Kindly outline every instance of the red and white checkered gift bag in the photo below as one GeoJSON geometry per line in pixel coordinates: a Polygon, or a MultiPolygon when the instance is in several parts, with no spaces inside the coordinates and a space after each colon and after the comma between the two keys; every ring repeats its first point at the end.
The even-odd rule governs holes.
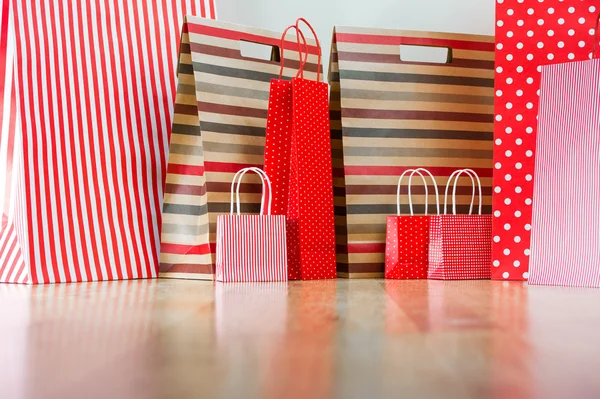
{"type": "Polygon", "coordinates": [[[266,173],[258,168],[252,167],[243,169],[237,172],[233,179],[231,189],[231,208],[230,215],[221,215],[217,217],[216,267],[217,281],[226,282],[254,282],[287,281],[286,226],[286,215],[271,215],[271,183],[266,173]],[[263,190],[260,215],[240,215],[240,200],[239,196],[241,179],[248,172],[255,172],[262,178],[263,190]],[[234,187],[235,189],[235,202],[237,206],[237,214],[234,214],[234,187]],[[267,206],[265,211],[265,201],[267,206]]]}
{"type": "Polygon", "coordinates": [[[428,215],[428,206],[429,192],[426,179],[422,173],[425,173],[431,177],[435,193],[437,214],[440,215],[440,208],[438,190],[434,176],[427,169],[420,168],[416,169],[408,169],[402,173],[398,181],[397,194],[397,216],[387,216],[386,234],[385,279],[426,279],[428,272],[429,230],[431,215],[428,215]],[[424,215],[414,215],[412,196],[412,178],[416,173],[420,176],[425,187],[424,215]],[[400,199],[402,178],[410,172],[408,184],[409,215],[401,215],[401,206],[400,199]]]}
{"type": "Polygon", "coordinates": [[[600,156],[598,150],[600,143],[600,58],[590,60],[543,66],[542,70],[535,171],[536,177],[534,184],[531,252],[529,284],[600,287],[600,248],[598,244],[598,232],[600,228],[600,213],[597,206],[600,201],[600,156]]]}
{"type": "Polygon", "coordinates": [[[454,172],[450,177],[446,186],[444,206],[444,215],[432,216],[430,220],[430,237],[428,278],[433,279],[453,280],[468,279],[491,279],[491,265],[492,219],[491,215],[482,215],[482,195],[480,179],[472,169],[462,169],[454,172]],[[472,179],[473,191],[470,210],[468,215],[456,215],[456,189],[459,176],[464,173],[472,179]],[[449,184],[455,179],[452,196],[453,204],[453,215],[447,215],[446,213],[449,184]],[[475,197],[475,178],[477,182],[479,193],[479,211],[477,215],[471,214],[475,197]]]}

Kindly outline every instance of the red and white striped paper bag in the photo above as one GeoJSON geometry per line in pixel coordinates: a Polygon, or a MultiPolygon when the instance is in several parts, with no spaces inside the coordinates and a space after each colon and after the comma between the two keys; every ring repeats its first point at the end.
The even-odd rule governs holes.
{"type": "Polygon", "coordinates": [[[482,195],[480,179],[472,169],[462,169],[454,172],[450,177],[446,186],[444,206],[444,215],[432,216],[430,222],[430,237],[428,278],[433,279],[454,280],[477,279],[491,279],[491,271],[492,215],[482,215],[482,195]],[[458,180],[462,173],[468,174],[472,182],[473,189],[469,214],[456,215],[456,190],[458,180]],[[449,185],[455,177],[452,198],[453,215],[446,215],[446,208],[449,185]],[[477,215],[471,214],[475,198],[475,179],[477,183],[479,196],[479,210],[477,215]]]}
{"type": "Polygon", "coordinates": [[[254,282],[287,281],[286,226],[286,215],[271,215],[271,183],[265,172],[258,168],[252,167],[242,169],[234,176],[231,188],[231,209],[229,215],[221,215],[217,217],[216,270],[217,281],[226,282],[254,282]],[[241,180],[247,172],[255,172],[260,176],[263,186],[260,215],[240,215],[240,188],[241,180]],[[235,202],[238,214],[234,214],[234,187],[235,189],[235,202]]]}
{"type": "Polygon", "coordinates": [[[532,218],[531,253],[529,277],[529,284],[600,287],[600,248],[598,244],[600,227],[600,213],[597,206],[600,201],[600,87],[600,59],[543,66],[542,70],[536,155],[532,218]]]}
{"type": "Polygon", "coordinates": [[[2,56],[15,49],[1,68],[2,93],[5,100],[2,111],[2,137],[0,144],[2,184],[5,188],[0,227],[0,281],[34,284],[157,277],[161,214],[171,120],[175,96],[177,53],[181,23],[185,14],[192,13],[214,18],[214,0],[178,0],[169,2],[92,0],[75,2],[62,0],[6,0],[1,3],[2,56]]]}

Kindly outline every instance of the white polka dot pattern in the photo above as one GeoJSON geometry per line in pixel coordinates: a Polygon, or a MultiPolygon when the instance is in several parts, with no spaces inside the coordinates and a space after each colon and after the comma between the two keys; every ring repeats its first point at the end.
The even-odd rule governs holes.
{"type": "Polygon", "coordinates": [[[430,217],[430,237],[428,278],[432,279],[453,280],[478,279],[487,279],[491,278],[492,260],[491,250],[492,236],[492,215],[440,215],[430,217]]]}
{"type": "Polygon", "coordinates": [[[541,65],[567,62],[571,60],[585,60],[590,59],[596,16],[600,9],[599,0],[521,1],[496,0],[496,16],[495,129],[495,164],[493,206],[500,213],[493,219],[493,230],[498,239],[494,241],[492,252],[497,265],[492,271],[492,279],[525,280],[528,275],[533,186],[535,178],[534,169],[536,134],[541,65]],[[511,229],[504,229],[508,223],[511,229]]]}
{"type": "Polygon", "coordinates": [[[386,236],[385,278],[390,279],[427,279],[428,252],[429,244],[429,228],[431,216],[391,216],[387,217],[386,236]]]}

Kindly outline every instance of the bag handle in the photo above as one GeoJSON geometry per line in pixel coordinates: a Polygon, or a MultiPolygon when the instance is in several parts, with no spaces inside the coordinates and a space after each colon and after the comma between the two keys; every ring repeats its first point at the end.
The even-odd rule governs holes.
{"type": "Polygon", "coordinates": [[[439,205],[439,196],[438,191],[437,184],[434,177],[427,169],[421,168],[415,169],[409,169],[403,172],[398,181],[397,190],[397,215],[400,216],[400,201],[401,183],[402,179],[407,173],[412,172],[409,178],[408,187],[408,192],[410,215],[414,216],[411,187],[412,185],[412,177],[416,174],[420,175],[423,182],[425,189],[425,215],[429,214],[428,213],[428,199],[429,195],[427,183],[425,178],[421,172],[423,172],[429,175],[433,181],[436,194],[436,202],[438,214],[440,210],[439,205]]]}
{"type": "MultiPolygon", "coordinates": [[[[322,55],[322,51],[320,43],[318,38],[316,32],[310,23],[305,19],[301,17],[296,20],[296,24],[295,25],[297,29],[301,32],[299,28],[299,23],[302,22],[310,29],[315,39],[318,51],[317,77],[316,81],[318,82],[320,81],[321,69],[322,55]]],[[[308,49],[307,51],[307,56],[308,54],[308,49]]],[[[303,68],[305,66],[302,66],[302,70],[303,68]]],[[[297,76],[298,78],[298,73],[297,76]]]]}
{"type": "Polygon", "coordinates": [[[308,57],[308,46],[303,32],[299,29],[297,25],[289,25],[284,31],[281,37],[280,44],[280,52],[281,50],[280,59],[280,67],[279,80],[281,80],[283,75],[285,56],[284,58],[285,41],[285,37],[288,31],[292,28],[296,30],[298,49],[299,59],[300,65],[296,76],[300,75],[303,76],[303,69],[308,57]],[[302,39],[304,46],[304,58],[302,58],[302,53],[301,49],[300,38],[302,39]]]}
{"type": "Polygon", "coordinates": [[[592,58],[596,58],[596,57],[600,58],[600,54],[597,53],[598,45],[599,40],[600,42],[600,35],[599,31],[600,25],[600,12],[599,12],[596,23],[595,28],[595,32],[593,48],[592,53],[592,58]]]}
{"type": "Polygon", "coordinates": [[[453,172],[449,178],[446,186],[444,204],[444,214],[447,214],[447,202],[448,190],[449,186],[453,179],[455,179],[454,181],[452,199],[453,206],[452,210],[454,215],[456,215],[456,190],[458,182],[460,175],[464,173],[468,175],[472,182],[472,195],[469,213],[470,216],[472,213],[475,196],[476,187],[475,184],[475,179],[477,180],[479,192],[479,205],[478,214],[481,215],[482,213],[482,192],[481,183],[479,177],[476,172],[471,169],[461,169],[453,172]]]}
{"type": "Polygon", "coordinates": [[[234,176],[231,187],[230,214],[234,215],[234,204],[237,204],[237,215],[240,215],[240,187],[243,176],[248,172],[254,172],[258,174],[261,179],[263,188],[262,193],[260,214],[264,215],[265,196],[268,190],[268,202],[266,215],[271,215],[272,196],[271,195],[271,183],[267,174],[262,169],[255,167],[251,167],[247,168],[244,168],[238,171],[234,176]],[[237,183],[235,191],[236,201],[234,201],[234,186],[237,183]]]}

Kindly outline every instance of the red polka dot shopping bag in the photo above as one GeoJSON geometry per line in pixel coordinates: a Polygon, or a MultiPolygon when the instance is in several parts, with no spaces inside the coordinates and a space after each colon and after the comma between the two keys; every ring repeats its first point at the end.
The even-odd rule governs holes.
{"type": "MultiPolygon", "coordinates": [[[[336,278],[335,224],[334,215],[332,164],[329,116],[329,85],[321,80],[321,48],[314,29],[301,17],[296,24],[303,22],[309,27],[315,38],[319,55],[316,80],[304,78],[302,73],[304,65],[300,66],[298,76],[292,79],[291,84],[280,79],[271,79],[266,137],[265,162],[265,172],[274,179],[274,196],[273,200],[275,213],[287,215],[287,245],[289,278],[306,280],[336,278]]],[[[297,32],[297,37],[304,36],[297,32]]]]}
{"type": "MultiPolygon", "coordinates": [[[[493,261],[492,278],[504,280],[528,280],[531,253],[532,215],[533,194],[537,171],[535,167],[536,151],[537,121],[540,90],[541,72],[544,65],[586,60],[590,59],[597,15],[600,10],[600,0],[555,0],[551,1],[519,0],[496,0],[496,45],[494,147],[493,240],[493,261]]],[[[569,111],[560,111],[566,116],[569,111]]]]}
{"type": "Polygon", "coordinates": [[[286,228],[285,215],[272,215],[271,182],[265,172],[258,168],[251,167],[242,169],[235,174],[231,186],[230,214],[217,216],[216,269],[216,280],[223,282],[262,282],[287,281],[286,228]],[[240,188],[243,177],[248,172],[257,173],[261,179],[263,188],[259,215],[240,215],[240,188]]]}
{"type": "Polygon", "coordinates": [[[430,217],[430,237],[428,278],[433,279],[452,280],[485,279],[491,278],[491,269],[492,215],[482,215],[482,198],[481,183],[478,175],[472,169],[462,169],[454,172],[450,177],[446,186],[444,198],[444,214],[430,217]],[[473,189],[469,214],[456,215],[456,191],[458,179],[463,173],[470,177],[473,189]],[[446,214],[448,193],[449,187],[453,180],[452,205],[452,215],[446,214]],[[479,203],[478,214],[473,216],[472,212],[475,199],[476,188],[478,189],[479,203]]]}
{"type": "Polygon", "coordinates": [[[429,190],[423,172],[431,177],[435,193],[437,214],[440,215],[438,188],[433,174],[424,168],[406,170],[399,178],[397,192],[397,216],[387,216],[386,236],[385,279],[423,279],[427,278],[428,263],[430,215],[428,215],[428,204],[429,190]],[[425,198],[424,215],[414,215],[412,196],[412,178],[416,174],[421,177],[425,190],[425,198]],[[401,195],[402,178],[410,172],[408,184],[408,202],[410,215],[401,215],[401,195]]]}
{"type": "Polygon", "coordinates": [[[531,241],[531,258],[529,276],[529,284],[600,287],[600,248],[598,244],[598,232],[600,228],[600,214],[597,208],[600,201],[600,183],[598,177],[600,166],[600,55],[598,31],[599,17],[596,27],[596,39],[592,48],[596,59],[543,66],[541,74],[541,87],[538,122],[535,164],[536,177],[534,182],[531,241]]]}

